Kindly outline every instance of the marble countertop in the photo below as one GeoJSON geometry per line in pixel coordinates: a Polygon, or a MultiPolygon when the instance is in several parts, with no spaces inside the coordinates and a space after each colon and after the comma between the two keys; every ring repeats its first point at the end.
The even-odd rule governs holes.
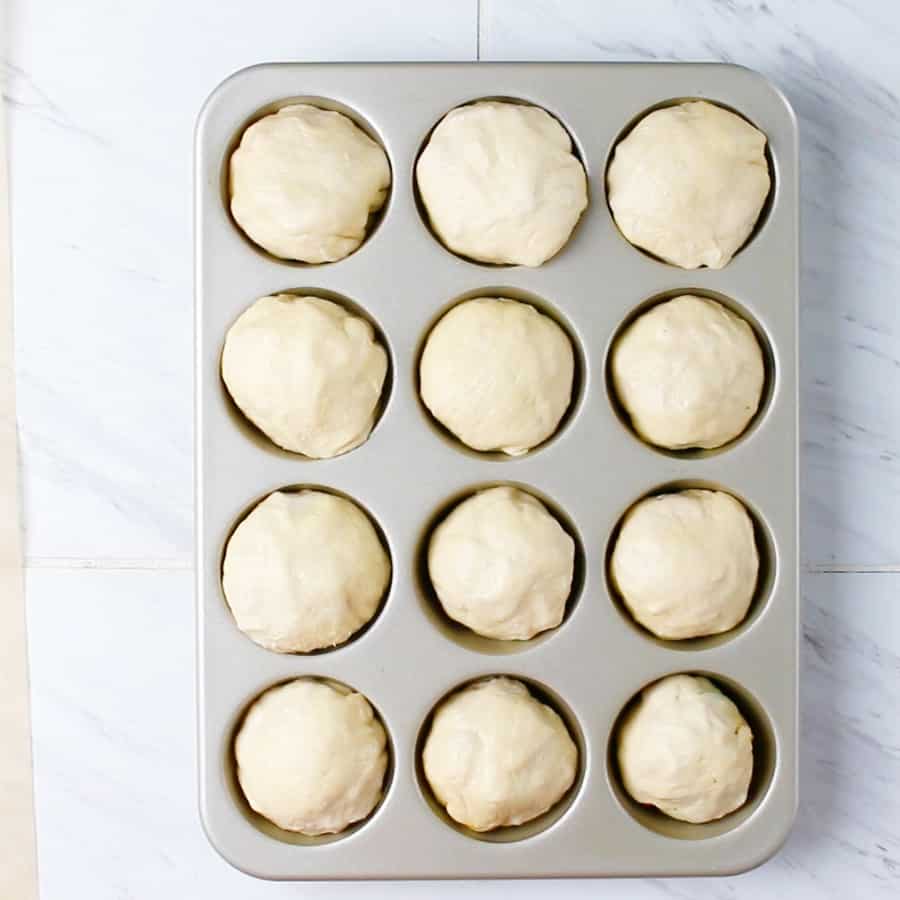
{"type": "MultiPolygon", "coordinates": [[[[229,868],[204,841],[196,809],[193,691],[192,486],[192,302],[191,147],[193,122],[204,97],[228,73],[254,62],[273,60],[505,60],[712,59],[738,62],[762,71],[786,92],[800,120],[802,180],[802,535],[803,633],[801,810],[785,850],[758,870],[732,879],[553,883],[553,896],[752,898],[787,889],[798,898],[895,897],[900,893],[900,730],[895,713],[900,669],[900,306],[900,9],[894,0],[641,0],[630,5],[574,0],[334,0],[326,6],[306,0],[143,0],[132,5],[106,0],[11,0],[3,51],[10,152],[18,391],[24,503],[40,871],[44,900],[219,896],[223,898],[451,896],[454,884],[298,885],[259,883],[229,868]]],[[[510,885],[486,883],[466,888],[484,897],[501,897],[510,885]]],[[[547,883],[520,883],[523,896],[546,896],[547,883]]]]}

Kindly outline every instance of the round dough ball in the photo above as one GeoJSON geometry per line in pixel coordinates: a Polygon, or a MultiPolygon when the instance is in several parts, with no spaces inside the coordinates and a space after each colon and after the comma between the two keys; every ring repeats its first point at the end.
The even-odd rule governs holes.
{"type": "Polygon", "coordinates": [[[222,356],[222,377],[230,394],[245,416],[278,446],[314,458],[330,458],[357,447],[367,439],[372,428],[387,370],[387,356],[368,321],[351,313],[337,303],[319,298],[280,294],[259,299],[236,320],[227,333],[222,356]]]}
{"type": "Polygon", "coordinates": [[[705,265],[716,270],[725,266],[750,236],[768,195],[771,181],[765,152],[766,136],[735,113],[704,101],[693,101],[657,110],[644,117],[616,147],[607,173],[608,201],[618,228],[629,242],[681,268],[692,269],[705,265]]]}
{"type": "Polygon", "coordinates": [[[443,608],[450,617],[485,637],[503,640],[527,640],[542,631],[558,626],[562,620],[572,584],[574,569],[574,541],[542,503],[532,495],[515,488],[502,486],[482,491],[459,504],[435,530],[429,545],[428,564],[430,578],[443,608]]]}
{"type": "Polygon", "coordinates": [[[231,211],[237,223],[252,241],[277,257],[311,263],[338,261],[353,252],[365,238],[369,215],[383,206],[392,177],[384,150],[344,114],[304,104],[288,106],[248,126],[230,160],[231,211]]]}
{"type": "Polygon", "coordinates": [[[289,493],[275,492],[264,499],[240,522],[227,543],[223,564],[223,591],[239,629],[263,647],[278,652],[305,652],[332,647],[347,639],[373,618],[388,587],[392,564],[368,516],[355,504],[344,498],[315,489],[289,493]]]}
{"type": "Polygon", "coordinates": [[[653,307],[630,324],[613,346],[611,363],[615,390],[637,433],[649,443],[669,449],[716,448],[741,435],[758,410],[765,376],[762,352],[751,325],[715,301],[685,294],[653,307]]]}
{"type": "Polygon", "coordinates": [[[475,683],[454,694],[439,706],[422,753],[426,777],[436,797],[454,820],[478,832],[527,822],[544,813],[559,801],[574,782],[578,763],[578,751],[564,723],[556,712],[533,697],[521,682],[503,676],[475,683]]]}
{"type": "Polygon", "coordinates": [[[743,621],[755,592],[759,562],[752,521],[743,505],[728,493],[706,490],[688,490],[647,498],[633,507],[625,517],[612,554],[611,571],[613,581],[634,618],[654,634],[665,639],[683,639],[725,632],[743,621]]]}
{"type": "Polygon", "coordinates": [[[445,314],[429,334],[420,362],[420,387],[422,400],[435,417],[466,445],[481,451],[501,450],[510,455],[520,455],[552,436],[571,402],[574,373],[574,352],[568,336],[557,323],[527,303],[507,299],[486,297],[461,302],[445,314]]]}
{"type": "Polygon", "coordinates": [[[436,126],[416,165],[417,186],[434,230],[448,249],[475,260],[499,264],[538,266],[557,253],[567,241],[587,203],[587,183],[584,168],[572,152],[572,140],[558,121],[541,108],[508,102],[486,101],[455,108],[436,126]]]}
{"type": "Polygon", "coordinates": [[[644,689],[637,705],[627,716],[620,729],[618,743],[618,762],[625,789],[637,802],[654,805],[670,817],[687,822],[700,823],[716,820],[739,808],[746,801],[753,768],[752,732],[737,707],[706,678],[681,674],[667,677],[644,689]]]}
{"type": "Polygon", "coordinates": [[[250,707],[235,739],[237,778],[250,807],[280,828],[310,836],[337,833],[368,816],[380,800],[388,761],[385,732],[365,697],[310,678],[301,678],[266,691],[250,707]]]}

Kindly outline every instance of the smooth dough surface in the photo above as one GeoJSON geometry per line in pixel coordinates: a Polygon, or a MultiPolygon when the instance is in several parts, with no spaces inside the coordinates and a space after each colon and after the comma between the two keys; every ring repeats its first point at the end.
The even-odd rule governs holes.
{"type": "Polygon", "coordinates": [[[439,706],[422,753],[426,777],[436,797],[454,820],[479,832],[527,822],[547,811],[561,799],[575,780],[578,762],[578,751],[563,721],[555,711],[532,696],[523,683],[506,677],[497,677],[475,683],[453,695],[439,706]]]}
{"type": "Polygon", "coordinates": [[[657,305],[636,319],[616,342],[612,352],[612,373],[616,392],[636,431],[648,442],[669,449],[716,448],[741,435],[759,407],[765,374],[762,352],[751,325],[716,301],[689,295],[683,295],[657,305]]]}
{"type": "Polygon", "coordinates": [[[700,823],[717,820],[745,804],[753,769],[752,731],[735,704],[703,676],[675,675],[660,680],[642,691],[638,704],[628,715],[619,732],[618,762],[625,789],[638,802],[654,805],[670,817],[687,822],[700,823]]]}
{"type": "Polygon", "coordinates": [[[644,117],[616,147],[607,175],[609,204],[619,229],[629,242],[687,270],[705,266],[716,269],[724,267],[749,237],[768,196],[771,181],[765,152],[766,136],[738,115],[706,101],[693,101],[657,110],[644,117]]]}
{"type": "Polygon", "coordinates": [[[587,179],[582,165],[572,152],[571,138],[558,121],[541,108],[508,102],[484,101],[453,109],[435,128],[416,166],[417,185],[435,232],[449,249],[472,259],[499,264],[538,266],[562,249],[587,204],[587,179]]]}
{"type": "Polygon", "coordinates": [[[648,498],[635,505],[625,517],[612,554],[611,565],[613,579],[623,599],[636,620],[663,639],[682,639],[725,632],[743,621],[755,592],[759,562],[752,520],[743,505],[728,493],[706,490],[687,490],[648,498]]]}
{"type": "Polygon", "coordinates": [[[230,160],[231,211],[237,223],[253,241],[277,257],[311,263],[338,261],[354,251],[365,238],[369,215],[383,206],[392,175],[384,150],[345,115],[306,104],[288,106],[248,126],[230,160]]]}
{"type": "Polygon", "coordinates": [[[252,704],[234,741],[238,780],[250,807],[282,829],[312,836],[340,832],[353,823],[368,817],[381,798],[388,759],[385,732],[365,697],[312,679],[301,678],[267,691],[252,704]]]}
{"type": "Polygon", "coordinates": [[[276,652],[305,652],[332,647],[346,640],[375,616],[392,575],[390,560],[369,518],[355,503],[327,492],[306,490],[298,492],[274,492],[257,505],[237,527],[226,545],[223,566],[223,590],[238,627],[260,645],[276,652]]]}
{"type": "Polygon", "coordinates": [[[372,429],[387,370],[387,356],[368,321],[347,311],[342,305],[319,298],[281,294],[259,299],[234,322],[226,336],[222,357],[222,377],[232,397],[245,416],[280,447],[314,458],[330,458],[363,444],[372,429]]]}
{"type": "Polygon", "coordinates": [[[485,490],[460,503],[435,530],[429,546],[428,563],[430,577],[441,604],[449,616],[477,633],[490,638],[505,640],[524,640],[560,624],[571,589],[574,569],[574,540],[538,499],[522,490],[504,486],[485,490]]]}
{"type": "Polygon", "coordinates": [[[420,387],[422,400],[435,417],[464,443],[479,451],[501,450],[509,455],[521,455],[553,434],[571,401],[574,372],[574,352],[568,336],[558,324],[527,303],[508,299],[484,297],[461,302],[445,314],[429,334],[420,362],[420,387]]]}

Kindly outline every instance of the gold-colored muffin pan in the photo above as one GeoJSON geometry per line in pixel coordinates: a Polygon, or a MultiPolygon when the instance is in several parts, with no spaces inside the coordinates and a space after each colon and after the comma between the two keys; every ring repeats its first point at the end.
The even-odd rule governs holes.
{"type": "Polygon", "coordinates": [[[271,879],[392,879],[727,874],[763,862],[782,844],[793,820],[797,796],[798,555],[797,408],[798,208],[796,122],[784,97],[759,75],[739,67],[719,64],[571,63],[287,64],[256,66],[233,75],[215,90],[200,114],[196,137],[196,451],[199,757],[202,819],[212,844],[232,865],[271,879]],[[483,98],[506,98],[542,106],[566,127],[589,178],[590,203],[566,247],[540,268],[487,266],[448,253],[427,227],[415,190],[414,163],[431,129],[451,108],[483,98]],[[267,493],[313,486],[350,496],[376,521],[392,559],[393,577],[382,609],[370,626],[334,650],[302,656],[267,652],[237,630],[222,594],[220,579],[224,543],[237,522],[267,493]],[[628,245],[615,227],[606,202],[604,176],[615,142],[649,109],[688,98],[705,98],[737,111],[767,134],[774,188],[748,245],[723,270],[682,271],[628,245]],[[277,448],[242,418],[220,381],[220,357],[226,330],[260,296],[287,291],[336,299],[372,320],[389,353],[390,367],[378,423],[364,445],[335,459],[313,461],[277,448]],[[249,242],[228,214],[228,157],[249,122],[291,102],[308,102],[347,113],[385,148],[393,173],[389,197],[361,248],[340,262],[314,266],[277,260],[249,242]],[[507,296],[534,303],[566,327],[576,349],[577,373],[573,404],[555,436],[520,458],[469,451],[436,424],[417,396],[417,362],[427,331],[452,304],[472,296],[507,296]],[[244,710],[267,687],[298,677],[329,679],[365,694],[386,726],[391,756],[383,800],[368,819],[338,835],[310,839],[280,831],[250,810],[235,781],[232,742],[244,710]],[[767,383],[761,410],[742,437],[717,451],[663,452],[639,441],[615,400],[607,374],[608,351],[618,330],[649,303],[687,292],[719,299],[753,324],[766,357],[767,383]],[[729,491],[744,502],[754,519],[762,564],[758,595],[745,622],[728,634],[676,643],[657,640],[632,622],[613,591],[607,572],[609,546],[624,511],[647,494],[699,485],[729,491]],[[552,811],[525,825],[479,835],[454,826],[431,796],[417,758],[433,709],[443,696],[474,679],[497,673],[518,678],[562,714],[580,750],[580,771],[574,787],[552,811]],[[561,627],[525,643],[478,638],[444,618],[429,586],[423,553],[430,531],[456,501],[491,484],[518,484],[546,502],[579,546],[575,588],[561,627]],[[748,801],[739,811],[707,825],[681,824],[631,800],[621,788],[612,751],[617,719],[645,685],[676,671],[709,675],[739,706],[754,731],[755,770],[748,801]]]}

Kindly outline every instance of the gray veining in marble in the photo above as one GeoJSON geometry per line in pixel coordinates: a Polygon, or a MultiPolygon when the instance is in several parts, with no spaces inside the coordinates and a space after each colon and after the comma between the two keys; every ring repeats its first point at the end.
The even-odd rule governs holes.
{"type": "Polygon", "coordinates": [[[645,0],[628,13],[617,4],[599,4],[586,0],[482,0],[480,51],[484,59],[714,59],[740,63],[762,71],[784,90],[798,114],[801,135],[802,239],[801,318],[803,513],[804,561],[813,569],[900,566],[900,306],[900,95],[900,8],[892,1],[851,3],[792,0],[696,2],[645,0]]]}
{"type": "MultiPolygon", "coordinates": [[[[452,884],[266,885],[239,874],[217,857],[202,835],[196,811],[193,696],[185,687],[193,665],[192,585],[190,573],[70,572],[31,570],[28,579],[33,686],[38,829],[44,900],[92,900],[219,897],[246,900],[267,897],[452,897],[460,889],[452,884]]],[[[857,891],[867,900],[887,900],[900,892],[900,725],[895,714],[900,663],[900,576],[880,574],[820,574],[806,578],[801,731],[801,811],[794,831],[782,853],[761,868],[738,878],[636,881],[487,884],[466,887],[466,893],[498,900],[512,890],[523,897],[710,898],[753,900],[787,890],[798,900],[845,900],[857,891]]]]}
{"type": "Polygon", "coordinates": [[[585,0],[333,0],[325,5],[308,0],[147,0],[130,4],[101,0],[11,0],[2,71],[10,135],[20,426],[25,497],[39,841],[44,900],[122,900],[126,898],[451,897],[458,885],[274,885],[249,881],[216,857],[200,831],[195,802],[192,587],[190,145],[195,112],[208,91],[232,69],[268,59],[645,59],[725,59],[759,68],[785,90],[800,116],[802,150],[804,559],[810,569],[879,569],[896,574],[815,574],[805,577],[801,811],[784,852],[762,868],[738,879],[466,886],[478,896],[670,898],[749,900],[788,892],[799,900],[896,897],[900,892],[900,742],[896,714],[900,651],[900,340],[898,324],[900,269],[900,5],[894,0],[640,0],[631,4],[585,0]]]}

